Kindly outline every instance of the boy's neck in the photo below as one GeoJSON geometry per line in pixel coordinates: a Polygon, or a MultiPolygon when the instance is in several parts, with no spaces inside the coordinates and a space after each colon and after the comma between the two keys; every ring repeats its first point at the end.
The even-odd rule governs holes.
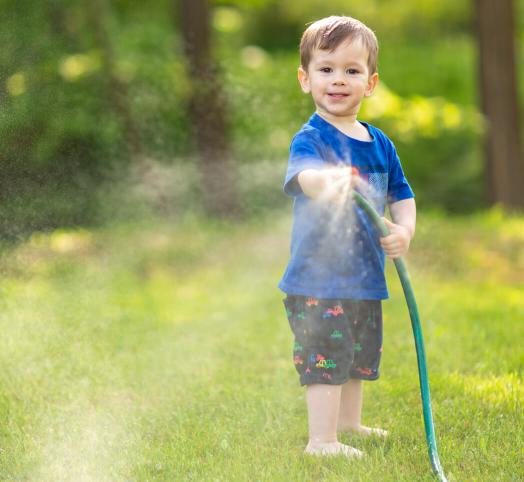
{"type": "Polygon", "coordinates": [[[316,113],[326,121],[348,136],[363,141],[370,141],[372,138],[368,131],[357,119],[357,114],[349,116],[341,117],[334,116],[321,112],[317,109],[316,113]]]}

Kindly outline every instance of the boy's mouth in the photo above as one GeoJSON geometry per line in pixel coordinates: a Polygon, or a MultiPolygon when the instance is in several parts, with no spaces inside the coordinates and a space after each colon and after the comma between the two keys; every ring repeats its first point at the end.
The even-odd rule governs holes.
{"type": "Polygon", "coordinates": [[[340,93],[328,93],[328,96],[332,97],[330,98],[341,99],[346,97],[350,94],[340,93]]]}

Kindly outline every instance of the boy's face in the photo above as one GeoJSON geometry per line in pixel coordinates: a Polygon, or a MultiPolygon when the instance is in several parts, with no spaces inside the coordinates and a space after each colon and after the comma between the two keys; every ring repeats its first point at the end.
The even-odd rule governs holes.
{"type": "Polygon", "coordinates": [[[306,93],[311,93],[318,113],[327,117],[337,117],[339,121],[343,118],[355,118],[359,111],[362,100],[365,96],[371,95],[378,81],[378,73],[370,75],[368,64],[368,52],[359,39],[342,42],[334,51],[315,49],[312,53],[307,72],[300,66],[298,72],[298,77],[302,90],[306,93]]]}

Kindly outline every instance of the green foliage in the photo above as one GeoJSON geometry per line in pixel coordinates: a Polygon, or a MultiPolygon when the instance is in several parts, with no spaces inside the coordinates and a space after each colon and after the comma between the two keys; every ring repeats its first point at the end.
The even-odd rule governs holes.
{"type": "Polygon", "coordinates": [[[402,0],[393,2],[386,0],[365,1],[348,3],[344,0],[332,0],[328,3],[322,0],[311,0],[306,3],[300,0],[289,0],[285,2],[272,0],[251,5],[247,2],[237,2],[244,9],[247,18],[245,34],[247,43],[254,43],[269,49],[295,49],[306,25],[320,18],[332,15],[350,15],[363,21],[379,34],[379,40],[384,43],[408,39],[414,43],[425,40],[429,37],[435,39],[464,33],[469,30],[471,19],[471,7],[465,2],[425,0],[402,0]]]}
{"type": "MultiPolygon", "coordinates": [[[[112,73],[107,70],[107,52],[93,31],[93,9],[78,0],[40,2],[3,0],[0,5],[8,13],[0,33],[0,74],[1,198],[5,233],[20,233],[43,228],[96,222],[107,215],[100,212],[99,193],[123,178],[133,169],[126,122],[117,106],[111,78],[116,79],[145,156],[158,164],[187,167],[192,161],[193,147],[184,108],[193,82],[187,76],[177,24],[179,13],[171,1],[156,2],[154,7],[127,1],[101,2],[100,21],[107,33],[112,54],[112,73]]],[[[474,105],[477,100],[475,50],[470,27],[471,7],[464,2],[424,0],[346,2],[250,0],[229,2],[216,0],[212,12],[213,46],[227,98],[233,157],[238,166],[244,205],[250,213],[285,204],[280,188],[290,139],[312,112],[311,100],[300,92],[296,81],[297,47],[305,22],[333,13],[345,13],[361,18],[375,28],[381,44],[379,63],[381,79],[396,102],[397,112],[368,107],[361,115],[385,130],[395,141],[420,203],[455,210],[470,210],[482,204],[482,162],[480,136],[482,129],[474,105]],[[418,114],[430,122],[412,121],[418,114]],[[442,125],[454,117],[459,123],[442,125]],[[256,176],[247,175],[251,165],[256,176]]],[[[198,196],[191,195],[177,206],[198,205],[198,196]]],[[[522,38],[522,26],[518,17],[517,24],[522,38]]]]}

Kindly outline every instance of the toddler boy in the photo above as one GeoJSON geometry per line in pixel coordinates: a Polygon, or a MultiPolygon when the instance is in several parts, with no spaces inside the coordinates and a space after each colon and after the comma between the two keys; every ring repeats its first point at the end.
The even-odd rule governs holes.
{"type": "Polygon", "coordinates": [[[290,261],[279,286],[287,295],[284,301],[290,325],[295,337],[294,362],[302,384],[307,386],[309,441],[304,452],[317,455],[341,455],[361,457],[363,452],[338,441],[337,431],[354,432],[364,435],[387,436],[386,430],[362,426],[361,419],[363,393],[362,380],[377,380],[382,347],[382,319],[381,300],[388,297],[384,274],[384,252],[393,259],[405,254],[414,235],[416,212],[413,192],[404,176],[394,145],[382,131],[357,119],[362,100],[371,95],[378,81],[377,64],[378,45],[374,32],[354,18],[334,16],[322,19],[310,25],[303,34],[300,47],[301,64],[298,70],[298,79],[304,92],[311,95],[316,107],[315,112],[292,140],[284,191],[294,198],[290,261]],[[382,238],[370,219],[348,197],[349,187],[359,189],[383,216],[387,203],[393,222],[383,218],[391,234],[382,238]],[[356,185],[351,166],[358,168],[361,180],[356,185]]]}

